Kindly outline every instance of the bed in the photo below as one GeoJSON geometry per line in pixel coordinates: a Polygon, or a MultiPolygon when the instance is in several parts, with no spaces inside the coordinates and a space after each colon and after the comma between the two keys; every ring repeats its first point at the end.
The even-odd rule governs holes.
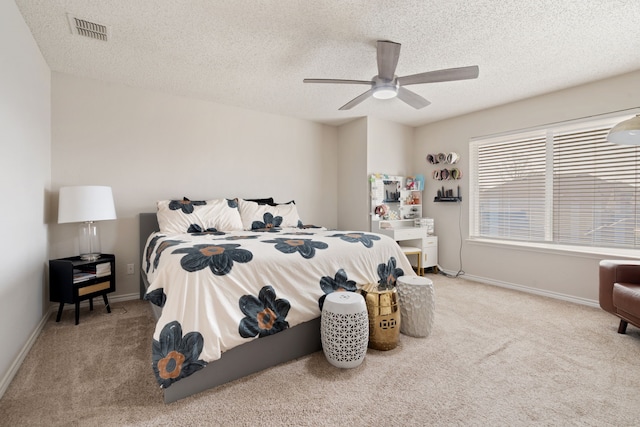
{"type": "Polygon", "coordinates": [[[282,363],[321,350],[320,315],[323,301],[327,294],[338,291],[352,291],[367,283],[381,283],[394,287],[396,278],[405,274],[415,274],[409,262],[396,243],[387,236],[368,232],[339,231],[304,225],[298,216],[295,203],[277,204],[271,199],[250,200],[222,199],[195,201],[184,199],[159,201],[156,213],[140,213],[140,245],[142,249],[140,297],[150,301],[157,319],[152,348],[153,371],[168,403],[282,363]]]}

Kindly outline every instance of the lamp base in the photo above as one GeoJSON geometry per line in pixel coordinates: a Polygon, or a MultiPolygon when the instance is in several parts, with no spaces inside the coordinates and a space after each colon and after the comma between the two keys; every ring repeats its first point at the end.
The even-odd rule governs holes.
{"type": "Polygon", "coordinates": [[[79,229],[79,249],[81,259],[87,261],[94,261],[98,259],[101,253],[100,242],[100,238],[97,225],[92,222],[84,222],[79,229]]]}

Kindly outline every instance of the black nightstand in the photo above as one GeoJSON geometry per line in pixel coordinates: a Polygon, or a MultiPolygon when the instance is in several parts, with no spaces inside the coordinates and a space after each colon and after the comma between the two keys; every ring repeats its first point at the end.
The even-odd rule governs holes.
{"type": "Polygon", "coordinates": [[[102,295],[107,312],[111,312],[106,293],[115,292],[115,256],[111,254],[102,254],[99,259],[92,261],[82,260],[79,256],[50,260],[49,265],[50,275],[49,279],[50,301],[60,303],[56,319],[59,323],[65,303],[75,304],[75,325],[79,324],[79,306],[81,301],[89,299],[90,309],[93,310],[93,298],[102,295]]]}

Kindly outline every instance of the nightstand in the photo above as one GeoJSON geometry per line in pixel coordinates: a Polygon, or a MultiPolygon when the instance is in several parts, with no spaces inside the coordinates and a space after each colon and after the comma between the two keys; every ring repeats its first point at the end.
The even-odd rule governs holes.
{"type": "Polygon", "coordinates": [[[79,306],[81,301],[89,299],[90,310],[93,310],[93,298],[102,295],[107,312],[111,312],[108,300],[107,294],[115,291],[115,256],[111,254],[102,254],[97,260],[91,261],[82,260],[79,256],[57,259],[49,261],[49,279],[50,301],[60,303],[56,318],[56,322],[60,321],[64,304],[75,304],[75,325],[79,324],[79,306]]]}

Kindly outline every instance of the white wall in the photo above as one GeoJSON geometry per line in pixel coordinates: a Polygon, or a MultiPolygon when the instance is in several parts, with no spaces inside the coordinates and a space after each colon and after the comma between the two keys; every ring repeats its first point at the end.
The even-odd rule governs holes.
{"type": "Polygon", "coordinates": [[[48,266],[48,244],[46,219],[50,184],[50,72],[22,17],[13,1],[2,1],[0,5],[0,106],[0,196],[2,200],[0,212],[0,233],[4,242],[0,246],[1,271],[0,276],[0,340],[2,347],[0,354],[0,397],[15,373],[33,336],[49,307],[45,278],[48,266]]]}
{"type": "MultiPolygon", "coordinates": [[[[521,129],[640,106],[640,71],[509,104],[424,126],[416,129],[416,148],[414,168],[418,173],[424,173],[426,178],[425,204],[427,216],[435,218],[436,233],[439,238],[439,263],[445,270],[455,272],[460,268],[460,255],[461,241],[468,238],[468,202],[469,140],[473,137],[521,129]],[[431,172],[435,167],[426,164],[425,156],[430,153],[455,151],[461,154],[461,161],[458,166],[464,172],[461,182],[463,204],[433,202],[437,189],[443,183],[431,180],[431,172]]],[[[555,294],[560,297],[568,295],[594,303],[598,300],[598,261],[610,255],[593,255],[571,254],[554,251],[539,251],[508,247],[465,242],[462,245],[462,268],[468,277],[506,286],[524,287],[535,292],[555,294]]]]}
{"type": "Polygon", "coordinates": [[[361,118],[338,127],[338,204],[337,208],[338,216],[338,228],[344,230],[368,230],[369,224],[368,209],[367,162],[367,118],[361,118]]]}
{"type": "MultiPolygon", "coordinates": [[[[367,156],[367,175],[379,173],[388,175],[407,176],[412,176],[418,173],[413,170],[413,159],[415,147],[415,128],[382,119],[370,117],[368,121],[367,133],[368,137],[367,156]]],[[[367,184],[367,192],[369,196],[367,202],[367,212],[369,220],[368,230],[374,231],[378,230],[378,222],[372,222],[369,182],[367,184]]]]}
{"type": "Polygon", "coordinates": [[[338,228],[345,230],[371,230],[370,185],[368,179],[372,173],[382,173],[390,175],[412,175],[416,173],[412,171],[412,161],[414,149],[414,128],[372,117],[366,117],[355,120],[343,125],[338,128],[338,180],[339,184],[338,211],[338,228]]]}
{"type": "MultiPolygon", "coordinates": [[[[113,188],[118,220],[99,223],[102,233],[102,252],[116,254],[117,290],[114,297],[138,293],[140,250],[137,238],[139,212],[154,212],[156,200],[186,197],[194,199],[273,196],[278,201],[295,200],[303,222],[335,228],[337,224],[337,128],[308,121],[225,106],[200,100],[154,92],[53,72],[52,77],[52,211],[57,212],[57,194],[60,187],[68,185],[107,185],[113,188]],[[135,263],[135,275],[125,275],[127,263],[135,263]]],[[[51,257],[71,256],[77,253],[76,224],[57,224],[54,214],[51,227],[51,257]]]]}
{"type": "Polygon", "coordinates": [[[389,121],[370,117],[368,120],[368,151],[367,168],[369,174],[376,173],[382,173],[390,175],[411,176],[417,173],[413,169],[413,155],[415,146],[414,139],[415,128],[389,121]]]}

